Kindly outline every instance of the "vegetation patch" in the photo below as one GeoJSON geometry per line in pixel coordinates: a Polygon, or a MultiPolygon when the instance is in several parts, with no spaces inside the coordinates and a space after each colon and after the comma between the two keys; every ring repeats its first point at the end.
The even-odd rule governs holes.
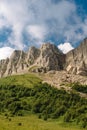
{"type": "Polygon", "coordinates": [[[69,86],[73,87],[71,88],[79,92],[86,93],[87,95],[87,85],[81,85],[81,84],[77,82],[75,83],[71,83],[69,86]]]}
{"type": "Polygon", "coordinates": [[[75,125],[74,125],[67,123],[69,124],[62,123],[64,124],[59,123],[61,122],[57,120],[50,120],[52,119],[45,121],[41,119],[38,119],[36,115],[28,115],[30,116],[25,116],[19,117],[21,116],[10,117],[13,119],[9,122],[10,121],[3,116],[0,116],[0,130],[84,130],[81,128],[79,128],[75,125]]]}
{"type": "MultiPolygon", "coordinates": [[[[16,76],[14,76],[2,79],[2,81],[0,85],[0,113],[5,115],[7,119],[11,119],[8,117],[11,116],[20,116],[20,117],[32,114],[36,114],[37,115],[39,119],[44,119],[42,120],[46,121],[49,119],[59,119],[62,117],[63,122],[74,123],[79,125],[84,128],[86,128],[87,126],[87,100],[83,98],[82,98],[77,94],[73,92],[69,93],[68,93],[64,90],[63,89],[59,90],[56,88],[52,87],[46,83],[42,84],[41,80],[37,78],[35,79],[34,80],[34,76],[30,75],[30,77],[25,75],[22,75],[21,78],[18,77],[18,75],[16,80],[16,76]],[[27,84],[27,85],[22,84],[22,86],[20,83],[26,76],[27,84]],[[11,81],[14,79],[13,86],[11,82],[11,81]],[[17,79],[22,79],[20,80],[19,80],[19,84],[17,79]],[[32,83],[32,88],[31,86],[32,83]],[[5,84],[6,83],[8,84],[5,84]]],[[[8,120],[10,121],[12,120],[8,120]]]]}
{"type": "Polygon", "coordinates": [[[35,75],[30,73],[30,74],[17,75],[5,77],[6,78],[0,78],[0,86],[9,86],[7,87],[12,86],[14,85],[17,86],[30,87],[30,88],[33,87],[41,82],[41,79],[36,76],[35,75]]]}

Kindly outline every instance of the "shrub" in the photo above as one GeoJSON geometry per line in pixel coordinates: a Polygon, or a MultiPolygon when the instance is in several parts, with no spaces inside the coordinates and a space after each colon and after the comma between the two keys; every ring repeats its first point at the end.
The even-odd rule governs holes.
{"type": "Polygon", "coordinates": [[[87,124],[87,122],[83,121],[82,124],[82,128],[86,128],[87,124]]]}
{"type": "Polygon", "coordinates": [[[11,121],[11,118],[9,118],[9,121],[11,121]]]}
{"type": "Polygon", "coordinates": [[[21,126],[23,124],[20,122],[19,121],[18,126],[21,126]]]}
{"type": "Polygon", "coordinates": [[[67,112],[66,112],[64,116],[64,122],[70,122],[71,118],[71,113],[67,112]]]}
{"type": "Polygon", "coordinates": [[[40,113],[38,116],[38,117],[40,120],[42,116],[41,115],[40,113]]]}
{"type": "Polygon", "coordinates": [[[46,121],[48,118],[48,116],[46,115],[44,115],[43,119],[46,121]]]}

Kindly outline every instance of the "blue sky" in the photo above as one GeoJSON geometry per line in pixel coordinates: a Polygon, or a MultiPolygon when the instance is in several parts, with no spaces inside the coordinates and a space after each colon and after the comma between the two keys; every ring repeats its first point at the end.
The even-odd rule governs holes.
{"type": "Polygon", "coordinates": [[[45,42],[51,42],[58,46],[63,47],[62,50],[65,48],[69,48],[68,44],[65,43],[70,43],[70,48],[74,47],[74,48],[78,46],[83,39],[87,37],[87,1],[85,0],[14,0],[0,0],[0,48],[8,46],[9,47],[16,49],[22,49],[27,50],[27,48],[33,45],[38,46],[45,42]]]}

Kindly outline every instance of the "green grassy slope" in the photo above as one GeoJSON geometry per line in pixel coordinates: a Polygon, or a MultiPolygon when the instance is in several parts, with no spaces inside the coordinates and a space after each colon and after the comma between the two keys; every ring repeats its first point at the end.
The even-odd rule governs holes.
{"type": "MultiPolygon", "coordinates": [[[[21,130],[19,129],[24,130],[50,130],[67,130],[69,129],[61,126],[57,123],[61,121],[64,124],[62,125],[69,124],[76,125],[80,128],[87,128],[87,100],[81,97],[73,91],[69,93],[68,93],[64,90],[63,89],[59,90],[56,88],[52,87],[49,85],[45,83],[43,85],[41,79],[32,74],[27,74],[25,75],[19,75],[11,76],[0,79],[0,121],[0,127],[1,129],[0,130],[8,130],[8,129],[11,125],[12,129],[10,130],[21,130]],[[18,122],[21,123],[23,124],[18,124],[18,122]],[[8,119],[12,118],[11,119],[11,120],[8,119]]],[[[73,130],[69,125],[70,129],[68,130],[73,130]]],[[[75,130],[77,129],[75,127],[74,130],[75,130]]]]}
{"type": "Polygon", "coordinates": [[[1,116],[0,117],[0,130],[85,130],[81,128],[77,128],[77,127],[73,125],[73,127],[71,124],[65,125],[67,124],[60,124],[62,123],[57,120],[54,121],[52,120],[45,121],[41,119],[38,119],[37,116],[33,115],[29,115],[31,116],[19,117],[13,117],[6,119],[5,117],[1,116]]]}
{"type": "Polygon", "coordinates": [[[4,78],[0,78],[0,87],[2,85],[3,86],[7,86],[14,85],[18,86],[16,85],[21,86],[28,87],[32,87],[36,85],[41,82],[41,79],[37,77],[33,74],[22,74],[24,75],[19,75],[9,76],[4,78]]]}

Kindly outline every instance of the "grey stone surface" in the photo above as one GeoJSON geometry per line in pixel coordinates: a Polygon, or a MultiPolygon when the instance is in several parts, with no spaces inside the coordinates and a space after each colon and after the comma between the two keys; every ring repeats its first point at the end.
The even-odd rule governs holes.
{"type": "Polygon", "coordinates": [[[78,48],[74,49],[66,54],[66,55],[61,52],[54,44],[46,43],[42,44],[42,45],[39,49],[35,47],[31,47],[28,52],[25,53],[25,52],[19,50],[15,50],[12,54],[10,58],[5,60],[1,60],[0,63],[0,77],[5,76],[16,74],[26,73],[30,71],[39,73],[37,72],[45,73],[51,70],[58,71],[64,70],[68,72],[68,73],[75,74],[83,75],[87,75],[87,39],[84,39],[84,40],[80,45],[78,48]]]}
{"type": "Polygon", "coordinates": [[[66,61],[65,68],[68,72],[76,74],[87,75],[87,39],[83,39],[85,40],[80,44],[80,46],[75,49],[71,51],[66,54],[66,61]]]}

